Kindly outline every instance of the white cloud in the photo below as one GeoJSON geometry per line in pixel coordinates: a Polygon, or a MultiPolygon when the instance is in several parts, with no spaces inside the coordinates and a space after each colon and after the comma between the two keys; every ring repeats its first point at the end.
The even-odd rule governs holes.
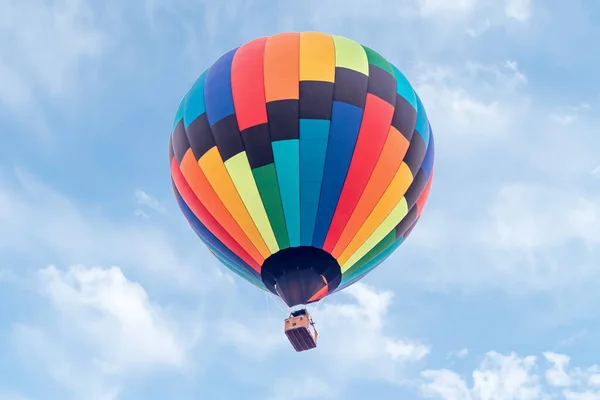
{"type": "Polygon", "coordinates": [[[589,173],[599,164],[595,150],[600,144],[600,140],[595,133],[599,122],[598,118],[592,113],[580,111],[574,114],[568,114],[562,115],[568,122],[556,122],[556,113],[546,112],[542,108],[531,115],[538,121],[529,130],[532,134],[520,149],[515,148],[515,152],[521,159],[528,162],[528,168],[524,172],[538,172],[547,174],[547,178],[557,182],[571,183],[584,185],[583,178],[589,179],[589,173]],[[569,140],[565,141],[565,132],[573,132],[569,136],[569,140]]]}
{"type": "Polygon", "coordinates": [[[96,400],[118,399],[120,382],[132,373],[147,372],[156,367],[181,368],[186,361],[186,352],[196,344],[199,330],[196,325],[182,326],[180,322],[176,324],[163,308],[151,302],[146,291],[138,284],[127,279],[117,267],[105,269],[74,266],[64,272],[52,266],[38,271],[41,294],[48,299],[53,311],[50,320],[19,324],[15,325],[13,339],[19,351],[37,367],[71,391],[75,397],[96,400]]]}
{"type": "Polygon", "coordinates": [[[216,323],[215,332],[215,342],[224,347],[233,347],[241,355],[255,359],[263,359],[282,349],[290,345],[285,336],[280,329],[275,330],[276,325],[269,323],[265,323],[264,319],[265,315],[261,315],[262,323],[256,324],[254,319],[250,321],[244,321],[233,319],[228,317],[222,319],[216,323]]]}
{"type": "Polygon", "coordinates": [[[568,346],[572,345],[576,343],[586,336],[588,335],[588,334],[587,330],[583,329],[561,341],[559,343],[560,346],[568,346]]]}
{"type": "Polygon", "coordinates": [[[577,392],[565,391],[564,396],[565,396],[565,400],[600,400],[600,391],[593,391],[577,392]]]}
{"type": "Polygon", "coordinates": [[[597,122],[587,110],[593,106],[583,101],[576,106],[558,106],[543,99],[535,100],[526,76],[512,60],[500,65],[475,63],[452,64],[420,63],[413,70],[415,75],[414,84],[427,109],[436,139],[436,162],[438,174],[425,212],[407,245],[411,252],[427,254],[432,266],[407,271],[408,275],[436,286],[451,284],[472,287],[485,283],[513,288],[533,288],[574,287],[596,275],[593,248],[600,243],[600,214],[598,193],[584,179],[597,164],[597,155],[592,150],[597,122]],[[577,133],[564,140],[565,128],[557,124],[551,110],[557,108],[576,114],[568,129],[577,133]],[[575,244],[584,246],[575,247],[576,255],[567,256],[566,248],[575,244]]]}
{"type": "Polygon", "coordinates": [[[282,379],[276,382],[273,396],[268,400],[293,400],[316,399],[321,399],[338,398],[338,390],[322,380],[314,377],[296,377],[292,379],[282,379]]]}
{"type": "Polygon", "coordinates": [[[550,114],[550,117],[555,121],[561,125],[566,126],[571,125],[575,122],[579,120],[582,114],[587,111],[591,108],[590,104],[584,102],[576,106],[568,106],[564,107],[559,111],[550,114]]]}
{"type": "Polygon", "coordinates": [[[566,400],[597,400],[600,393],[594,390],[591,378],[598,371],[598,367],[594,366],[584,369],[578,367],[569,369],[568,365],[571,358],[565,355],[552,353],[543,353],[549,365],[544,371],[540,371],[541,367],[536,357],[532,356],[521,357],[514,353],[504,355],[493,351],[487,353],[478,369],[474,370],[472,374],[473,382],[471,388],[467,383],[457,372],[445,369],[441,370],[427,370],[422,372],[422,383],[420,387],[421,394],[427,398],[446,400],[547,400],[560,398],[566,400]]]}
{"type": "Polygon", "coordinates": [[[469,351],[467,348],[464,348],[454,351],[448,353],[447,357],[450,358],[457,358],[462,359],[468,356],[469,355],[469,351]]]}
{"type": "Polygon", "coordinates": [[[405,365],[422,360],[430,353],[430,347],[415,340],[398,337],[387,333],[392,323],[388,315],[393,295],[392,291],[378,291],[364,283],[357,283],[345,289],[339,296],[351,299],[352,303],[340,303],[328,299],[312,314],[320,334],[320,352],[328,359],[339,374],[358,374],[364,378],[385,380],[398,383],[403,379],[402,370],[405,365]]]}
{"type": "Polygon", "coordinates": [[[29,368],[33,369],[38,377],[47,375],[59,385],[63,387],[71,394],[73,399],[82,398],[87,398],[91,400],[117,400],[120,393],[119,384],[106,378],[94,363],[94,359],[84,359],[89,353],[78,356],[72,349],[75,343],[63,342],[63,337],[59,334],[52,334],[37,326],[21,324],[14,324],[12,334],[13,348],[20,356],[20,362],[29,364],[29,368]]]}
{"type": "Polygon", "coordinates": [[[484,222],[485,226],[489,227],[489,236],[484,237],[490,247],[528,250],[541,249],[560,245],[571,239],[579,239],[590,245],[600,244],[600,203],[596,197],[587,197],[566,187],[561,190],[532,182],[507,185],[501,188],[490,209],[490,220],[484,222]]]}
{"type": "Polygon", "coordinates": [[[597,266],[595,249],[600,245],[600,201],[597,195],[587,195],[579,189],[566,186],[548,186],[532,183],[511,184],[501,188],[490,207],[488,217],[482,218],[481,223],[474,233],[479,235],[479,240],[475,240],[494,252],[490,254],[490,263],[498,274],[513,284],[532,289],[549,290],[561,288],[569,288],[578,290],[581,296],[581,284],[597,281],[600,277],[597,266]]]}
{"type": "Polygon", "coordinates": [[[462,172],[456,168],[470,170],[475,162],[480,163],[489,176],[485,183],[497,182],[500,175],[503,179],[527,176],[540,180],[542,174],[547,174],[551,182],[572,181],[575,174],[588,174],[598,167],[597,155],[594,150],[598,141],[595,133],[598,120],[590,111],[595,106],[585,100],[570,106],[550,97],[537,98],[526,74],[516,61],[510,59],[498,64],[490,64],[473,61],[446,63],[420,61],[416,63],[407,73],[426,108],[436,139],[436,165],[444,165],[449,178],[462,172]],[[440,164],[449,159],[455,161],[452,165],[440,164]],[[565,140],[565,130],[573,133],[565,140]],[[518,175],[514,173],[514,168],[521,168],[518,175]]]}
{"type": "Polygon", "coordinates": [[[470,36],[474,38],[482,34],[488,30],[492,25],[492,24],[489,18],[485,18],[485,19],[477,21],[472,23],[472,25],[465,30],[465,33],[470,36]]]}
{"type": "Polygon", "coordinates": [[[568,366],[570,359],[569,357],[563,354],[559,354],[553,353],[547,352],[549,353],[544,353],[545,359],[553,366],[547,370],[545,375],[546,379],[550,385],[555,386],[567,387],[571,385],[572,381],[565,369],[568,366]]]}
{"type": "Polygon", "coordinates": [[[439,0],[419,0],[420,10],[423,15],[429,15],[439,13],[457,12],[464,13],[471,11],[477,4],[479,0],[453,0],[449,1],[439,0]]]}
{"type": "MultiPolygon", "coordinates": [[[[417,269],[408,269],[403,276],[404,283],[415,280],[435,289],[451,287],[480,291],[491,286],[514,292],[548,292],[556,289],[577,291],[578,297],[567,297],[562,301],[574,301],[590,288],[589,296],[597,293],[589,283],[600,281],[600,274],[597,267],[597,250],[600,245],[600,199],[596,193],[588,193],[575,183],[555,184],[544,184],[532,179],[527,182],[507,184],[498,188],[481,186],[478,190],[486,189],[487,193],[474,194],[466,209],[470,209],[469,213],[451,211],[443,204],[429,204],[419,225],[409,239],[410,253],[427,260],[417,269]]],[[[450,191],[444,201],[454,205],[450,187],[446,186],[445,190],[450,191]]],[[[457,194],[467,193],[467,188],[457,194]]]]}
{"type": "Polygon", "coordinates": [[[480,370],[473,373],[474,383],[472,392],[475,396],[483,399],[495,397],[499,399],[505,398],[506,399],[529,400],[539,399],[540,391],[539,385],[537,377],[529,375],[535,364],[535,357],[530,356],[528,357],[520,358],[515,354],[510,354],[508,357],[494,352],[488,354],[482,363],[480,370]]]}
{"type": "Polygon", "coordinates": [[[342,396],[349,381],[373,381],[396,386],[405,384],[409,378],[408,370],[420,364],[430,352],[430,346],[399,335],[402,330],[390,316],[392,292],[380,291],[362,283],[357,283],[309,309],[319,333],[317,348],[307,353],[296,354],[284,334],[282,326],[283,318],[287,317],[286,311],[275,314],[281,316],[280,320],[244,306],[236,307],[234,318],[229,314],[224,315],[210,328],[214,335],[214,349],[235,349],[235,370],[241,370],[239,379],[247,380],[249,367],[256,374],[272,373],[270,365],[279,365],[276,388],[268,388],[274,398],[337,398],[342,396]],[[310,376],[298,374],[298,363],[302,363],[310,356],[310,376]],[[287,361],[296,360],[290,366],[287,361]],[[266,369],[257,369],[259,364],[266,369]]]}
{"type": "Polygon", "coordinates": [[[506,0],[505,12],[507,16],[516,20],[521,21],[525,21],[529,19],[531,15],[531,0],[506,0]]]}
{"type": "Polygon", "coordinates": [[[462,149],[468,149],[474,145],[478,146],[495,138],[505,138],[511,131],[514,119],[523,117],[529,110],[529,99],[517,95],[527,83],[527,78],[518,68],[517,62],[507,61],[501,65],[485,65],[474,62],[467,62],[461,65],[449,65],[420,62],[414,69],[416,75],[413,84],[424,104],[438,142],[442,148],[452,146],[456,156],[460,156],[462,149]],[[461,146],[456,146],[456,140],[460,140],[461,146]]]}
{"type": "Polygon", "coordinates": [[[593,388],[597,385],[600,369],[600,365],[594,365],[584,369],[578,367],[570,368],[571,358],[565,354],[559,354],[551,352],[542,353],[550,366],[547,370],[545,376],[549,385],[562,388],[568,388],[567,392],[574,395],[573,389],[586,390],[588,386],[593,388]]]}
{"type": "Polygon", "coordinates": [[[599,387],[600,387],[600,373],[595,373],[589,377],[588,383],[590,386],[599,387]]]}
{"type": "Polygon", "coordinates": [[[47,2],[31,0],[0,0],[0,96],[0,104],[19,112],[23,106],[30,106],[37,101],[38,94],[54,99],[63,97],[68,90],[72,89],[85,61],[97,59],[105,51],[107,39],[101,31],[94,27],[95,21],[94,16],[87,3],[82,0],[58,0],[47,2]]]}
{"type": "Polygon", "coordinates": [[[553,104],[546,99],[535,99],[527,77],[512,60],[500,65],[487,65],[472,62],[453,64],[420,63],[413,70],[415,75],[414,84],[427,109],[436,139],[436,162],[438,174],[425,212],[407,244],[411,252],[426,253],[431,266],[408,271],[408,275],[436,286],[451,284],[480,289],[482,284],[501,285],[509,289],[571,287],[598,278],[594,250],[600,243],[600,194],[584,180],[597,165],[597,156],[594,152],[597,122],[588,111],[593,106],[584,101],[575,106],[553,104]],[[568,128],[557,124],[556,118],[561,112],[571,118],[568,128]],[[565,130],[577,133],[564,140],[565,130]]]}
{"type": "Polygon", "coordinates": [[[500,2],[488,0],[450,0],[446,1],[440,0],[418,0],[422,15],[427,16],[438,14],[442,15],[448,19],[448,13],[463,14],[467,15],[472,14],[473,19],[480,18],[487,16],[487,22],[491,18],[498,19],[505,17],[523,22],[528,20],[531,15],[531,4],[530,0],[504,0],[504,9],[497,7],[500,2]]]}
{"type": "Polygon", "coordinates": [[[139,365],[165,364],[175,366],[181,365],[184,359],[184,349],[169,324],[161,309],[151,304],[145,289],[137,283],[129,281],[118,267],[106,269],[75,266],[64,272],[53,267],[49,267],[40,271],[40,277],[45,293],[57,310],[71,320],[69,326],[82,332],[86,339],[94,342],[104,355],[104,365],[111,373],[139,365]]]}
{"type": "Polygon", "coordinates": [[[502,1],[490,0],[454,0],[450,1],[436,0],[417,0],[419,15],[426,20],[431,18],[438,24],[443,23],[444,29],[439,31],[447,36],[449,28],[453,33],[452,37],[456,38],[463,33],[474,38],[480,36],[493,27],[508,27],[511,22],[525,23],[530,20],[532,13],[532,8],[530,0],[506,0],[502,1]]]}
{"type": "Polygon", "coordinates": [[[422,372],[421,376],[428,382],[423,384],[420,389],[423,396],[429,398],[438,398],[446,400],[471,400],[471,393],[466,383],[455,371],[445,370],[427,370],[422,372]]]}
{"type": "MultiPolygon", "coordinates": [[[[357,372],[365,375],[364,366],[370,366],[368,374],[382,372],[381,377],[386,380],[393,380],[397,378],[398,367],[424,359],[430,352],[430,347],[417,341],[388,334],[387,330],[392,328],[389,313],[394,292],[388,291],[378,291],[374,288],[359,282],[345,289],[333,298],[329,297],[309,310],[315,322],[319,337],[318,349],[314,351],[329,361],[323,368],[331,367],[339,374],[357,372]],[[351,302],[340,301],[345,298],[351,302]]],[[[274,331],[278,325],[270,316],[262,316],[263,323],[256,325],[254,312],[251,320],[245,319],[245,312],[238,312],[239,316],[237,320],[222,320],[217,323],[217,342],[235,347],[242,354],[255,359],[270,356],[280,351],[282,347],[292,349],[280,328],[274,331]]]]}
{"type": "Polygon", "coordinates": [[[83,207],[66,196],[23,172],[18,172],[14,177],[8,174],[0,175],[0,249],[6,252],[5,263],[9,254],[29,264],[46,263],[50,260],[57,263],[78,263],[98,265],[118,265],[125,270],[145,271],[144,278],[159,281],[162,287],[173,285],[196,291],[208,286],[207,277],[218,280],[229,280],[222,267],[216,268],[216,261],[211,257],[202,262],[203,246],[186,224],[178,225],[182,232],[175,242],[169,232],[157,225],[139,223],[129,219],[113,220],[93,207],[83,207]],[[201,274],[205,275],[204,279],[197,278],[201,274]],[[36,252],[31,252],[31,248],[36,248],[36,252]]]}
{"type": "Polygon", "coordinates": [[[144,212],[143,208],[149,209],[155,212],[162,214],[166,213],[165,207],[161,204],[157,198],[153,196],[142,190],[135,190],[136,204],[142,208],[136,208],[136,215],[144,216],[145,217],[150,217],[144,212]]]}

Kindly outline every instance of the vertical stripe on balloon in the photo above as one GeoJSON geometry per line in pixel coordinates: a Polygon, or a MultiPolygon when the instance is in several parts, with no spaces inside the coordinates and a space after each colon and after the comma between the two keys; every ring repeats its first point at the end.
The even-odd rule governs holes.
{"type": "Polygon", "coordinates": [[[313,246],[322,248],[324,243],[345,182],[355,148],[356,141],[358,137],[363,114],[363,110],[359,107],[335,100],[333,104],[329,139],[323,177],[323,181],[313,240],[313,246]]]}
{"type": "Polygon", "coordinates": [[[337,204],[345,181],[355,147],[361,125],[368,87],[369,66],[367,56],[362,46],[355,42],[339,36],[333,36],[335,48],[335,63],[336,63],[331,121],[326,159],[323,174],[323,180],[315,226],[312,245],[318,247],[323,246],[337,204]]]}
{"type": "Polygon", "coordinates": [[[394,109],[392,105],[372,94],[368,94],[360,130],[356,145],[346,178],[323,248],[328,252],[332,252],[345,226],[361,196],[375,166],[382,150],[390,127],[394,109]]]}
{"type": "Polygon", "coordinates": [[[299,130],[299,59],[300,33],[284,33],[269,37],[266,42],[264,52],[264,89],[271,143],[274,159],[275,168],[288,238],[289,246],[295,247],[300,245],[300,185],[299,130]]]}
{"type": "Polygon", "coordinates": [[[239,195],[268,249],[270,254],[276,253],[279,249],[265,209],[251,171],[235,112],[232,82],[237,80],[232,78],[232,73],[240,72],[240,68],[233,65],[239,48],[230,51],[217,60],[208,71],[205,84],[205,98],[208,120],[218,149],[228,173],[239,195]]]}
{"type": "Polygon", "coordinates": [[[300,129],[300,180],[301,230],[301,245],[308,246],[312,244],[321,190],[329,137],[334,87],[336,54],[333,40],[331,36],[315,32],[309,32],[300,34],[300,50],[299,80],[300,100],[299,107],[300,129]]]}
{"type": "Polygon", "coordinates": [[[300,171],[301,215],[301,245],[306,246],[312,245],[314,231],[322,185],[330,126],[330,120],[312,119],[300,119],[300,163],[301,167],[300,171]]]}
{"type": "Polygon", "coordinates": [[[365,109],[358,138],[342,191],[323,246],[325,250],[332,253],[369,180],[384,146],[393,119],[396,96],[396,85],[394,71],[390,64],[376,52],[363,46],[369,65],[369,76],[365,109]]]}
{"type": "Polygon", "coordinates": [[[269,129],[265,90],[264,55],[267,38],[261,38],[247,43],[238,49],[233,59],[231,76],[233,97],[237,120],[252,173],[252,179],[255,183],[267,216],[271,231],[268,235],[274,235],[279,249],[289,247],[289,241],[274,163],[274,157],[269,129]]]}

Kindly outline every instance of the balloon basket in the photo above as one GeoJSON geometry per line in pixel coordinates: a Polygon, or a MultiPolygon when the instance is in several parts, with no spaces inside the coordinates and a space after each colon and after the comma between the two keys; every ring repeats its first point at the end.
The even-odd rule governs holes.
{"type": "Polygon", "coordinates": [[[302,309],[297,311],[292,312],[289,317],[285,321],[285,333],[293,347],[298,352],[309,350],[315,348],[317,345],[317,341],[318,333],[315,328],[312,320],[306,309],[302,309]]]}

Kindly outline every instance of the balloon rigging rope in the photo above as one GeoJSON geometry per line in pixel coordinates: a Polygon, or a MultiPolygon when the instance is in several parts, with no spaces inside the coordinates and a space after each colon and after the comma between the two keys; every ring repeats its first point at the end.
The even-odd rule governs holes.
{"type": "Polygon", "coordinates": [[[269,293],[265,292],[265,296],[267,312],[269,320],[270,323],[272,320],[271,311],[270,313],[269,301],[268,294],[269,293]]]}
{"type": "Polygon", "coordinates": [[[326,297],[321,299],[316,303],[316,304],[313,309],[313,312],[316,316],[318,313],[319,308],[321,304],[322,303],[323,303],[326,297]]]}
{"type": "Polygon", "coordinates": [[[278,297],[273,294],[269,292],[266,292],[267,298],[271,298],[272,300],[276,305],[279,309],[285,312],[285,310],[282,306],[282,305],[276,300],[280,298],[278,297]]]}

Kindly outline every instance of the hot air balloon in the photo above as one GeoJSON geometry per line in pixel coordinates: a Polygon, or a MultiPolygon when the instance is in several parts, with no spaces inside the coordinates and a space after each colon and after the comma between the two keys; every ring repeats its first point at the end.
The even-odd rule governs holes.
{"type": "Polygon", "coordinates": [[[316,32],[278,34],[253,40],[224,54],[199,77],[180,103],[169,142],[169,161],[174,193],[182,213],[199,238],[226,267],[252,284],[281,298],[290,308],[291,313],[285,322],[285,331],[297,352],[316,347],[317,334],[306,306],[355,283],[379,265],[405,241],[419,219],[428,196],[433,176],[434,140],[424,107],[408,80],[396,67],[375,51],[347,38],[316,32]]]}

